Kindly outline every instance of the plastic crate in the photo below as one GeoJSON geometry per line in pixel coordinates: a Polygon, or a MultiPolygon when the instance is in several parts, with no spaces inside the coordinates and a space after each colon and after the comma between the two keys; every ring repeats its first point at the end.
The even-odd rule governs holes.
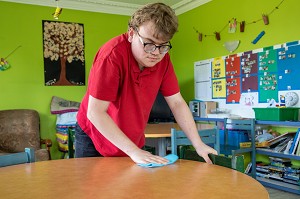
{"type": "Polygon", "coordinates": [[[239,147],[241,142],[248,142],[250,141],[249,138],[247,131],[237,130],[228,130],[228,136],[227,143],[226,143],[225,138],[225,134],[224,130],[219,130],[220,141],[220,145],[225,145],[225,144],[232,146],[239,147]]]}
{"type": "Polygon", "coordinates": [[[299,108],[292,108],[288,107],[290,108],[253,108],[253,109],[255,113],[255,119],[258,120],[278,121],[298,121],[298,116],[299,108]]]}

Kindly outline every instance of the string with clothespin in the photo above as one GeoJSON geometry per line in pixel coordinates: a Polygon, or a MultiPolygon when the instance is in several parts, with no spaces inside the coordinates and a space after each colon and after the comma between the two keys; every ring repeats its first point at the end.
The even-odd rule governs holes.
{"type": "MultiPolygon", "coordinates": [[[[278,10],[281,5],[285,0],[281,0],[281,2],[273,9],[267,14],[262,14],[262,17],[258,19],[251,22],[247,23],[243,20],[244,21],[237,21],[236,18],[233,18],[233,19],[235,22],[240,24],[240,32],[244,32],[246,24],[247,25],[254,24],[260,21],[263,21],[265,25],[268,25],[269,23],[269,16],[275,12],[275,10],[278,10]]],[[[225,30],[228,26],[229,25],[231,24],[229,19],[229,23],[225,23],[227,24],[219,31],[216,31],[212,34],[203,34],[203,33],[199,31],[194,27],[193,28],[198,35],[198,41],[202,41],[203,37],[211,36],[215,36],[217,40],[219,40],[221,39],[221,35],[220,33],[225,30]]]]}

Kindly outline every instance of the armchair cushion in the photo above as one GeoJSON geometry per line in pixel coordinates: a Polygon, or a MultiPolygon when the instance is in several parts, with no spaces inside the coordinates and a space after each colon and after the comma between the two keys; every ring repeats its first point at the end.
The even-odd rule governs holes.
{"type": "MultiPolygon", "coordinates": [[[[36,161],[46,160],[50,160],[50,154],[48,150],[41,148],[40,129],[40,120],[38,112],[34,110],[24,109],[17,109],[13,110],[1,110],[0,113],[0,153],[15,153],[24,151],[24,148],[34,148],[36,157],[36,161]]],[[[49,150],[49,142],[47,147],[49,150]]]]}

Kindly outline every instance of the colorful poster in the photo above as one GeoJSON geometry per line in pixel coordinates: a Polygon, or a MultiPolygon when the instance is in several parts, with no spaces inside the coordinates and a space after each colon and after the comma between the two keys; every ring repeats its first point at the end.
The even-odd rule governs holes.
{"type": "Polygon", "coordinates": [[[225,78],[221,78],[219,79],[213,79],[212,82],[212,98],[226,98],[226,80],[225,78]]]}
{"type": "Polygon", "coordinates": [[[241,68],[240,65],[240,57],[235,54],[236,55],[232,55],[228,56],[225,60],[226,64],[226,77],[239,76],[240,76],[241,73],[240,68],[241,68]]]}
{"type": "Polygon", "coordinates": [[[273,99],[278,100],[278,79],[277,77],[278,75],[274,73],[268,74],[270,73],[265,73],[261,75],[259,75],[259,102],[262,103],[267,103],[269,100],[273,99]]]}
{"type": "Polygon", "coordinates": [[[248,52],[243,55],[242,54],[241,61],[241,70],[243,75],[246,74],[252,74],[257,73],[258,69],[258,62],[257,55],[256,53],[252,54],[252,52],[248,52]]]}
{"type": "Polygon", "coordinates": [[[226,103],[239,103],[240,99],[241,92],[240,87],[241,89],[240,82],[240,77],[235,77],[233,78],[226,78],[226,87],[227,91],[226,96],[226,103]]]}
{"type": "Polygon", "coordinates": [[[250,92],[248,93],[242,93],[240,99],[240,104],[244,106],[257,106],[258,102],[258,93],[256,92],[250,92]]]}
{"type": "Polygon", "coordinates": [[[219,58],[214,58],[212,62],[212,76],[213,80],[215,78],[221,78],[225,77],[225,60],[221,57],[217,57],[219,58]]]}
{"type": "Polygon", "coordinates": [[[269,72],[277,72],[277,58],[276,53],[277,51],[272,48],[274,47],[268,47],[270,48],[265,48],[263,52],[260,52],[258,56],[259,62],[259,73],[269,72]]]}
{"type": "Polygon", "coordinates": [[[255,75],[249,74],[242,76],[242,83],[241,81],[242,88],[242,92],[251,92],[258,91],[258,77],[255,73],[255,75]]]}
{"type": "Polygon", "coordinates": [[[277,53],[278,59],[278,71],[279,75],[278,80],[278,90],[282,91],[285,90],[300,90],[300,84],[295,82],[299,82],[300,72],[300,64],[299,66],[300,60],[300,46],[297,41],[297,45],[289,46],[284,47],[286,48],[280,48],[277,53]]]}
{"type": "MultiPolygon", "coordinates": [[[[300,40],[286,43],[263,48],[264,49],[258,49],[237,54],[229,55],[225,58],[219,57],[212,59],[211,63],[212,91],[212,98],[226,98],[226,103],[240,103],[240,97],[247,93],[257,93],[257,95],[254,99],[261,103],[266,103],[273,98],[277,102],[279,101],[278,96],[280,91],[300,90],[300,85],[297,80],[300,78],[300,69],[299,65],[300,61],[300,40]]],[[[253,97],[243,97],[246,101],[253,97]]]]}

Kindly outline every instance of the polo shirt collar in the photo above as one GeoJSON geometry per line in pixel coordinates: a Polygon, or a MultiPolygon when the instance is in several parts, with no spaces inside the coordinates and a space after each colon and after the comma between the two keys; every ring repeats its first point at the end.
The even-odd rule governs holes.
{"type": "Polygon", "coordinates": [[[136,65],[137,66],[133,67],[134,72],[139,73],[146,74],[144,75],[149,74],[150,74],[150,72],[156,71],[158,67],[158,65],[159,63],[152,67],[144,67],[143,71],[141,71],[139,67],[137,62],[136,61],[136,65]]]}

